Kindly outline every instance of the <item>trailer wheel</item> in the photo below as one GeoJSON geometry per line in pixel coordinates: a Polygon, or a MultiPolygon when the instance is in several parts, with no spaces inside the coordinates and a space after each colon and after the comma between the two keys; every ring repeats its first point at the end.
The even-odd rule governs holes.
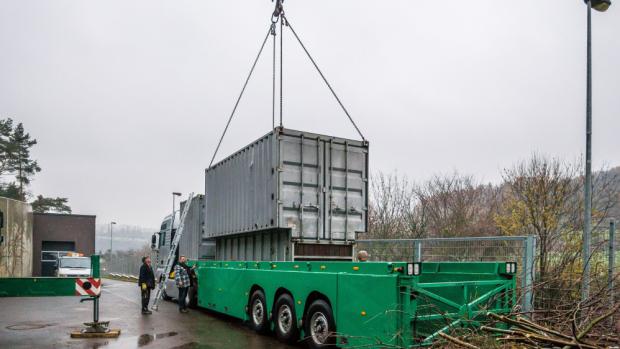
{"type": "Polygon", "coordinates": [[[266,333],[269,329],[268,311],[267,310],[265,296],[262,290],[255,290],[252,294],[249,305],[249,314],[251,326],[256,332],[261,333],[266,333]]]}
{"type": "Polygon", "coordinates": [[[335,348],[336,340],[335,334],[336,328],[332,310],[330,305],[325,301],[320,299],[313,302],[308,309],[304,322],[305,328],[305,334],[307,338],[306,343],[309,348],[314,349],[335,348]]]}
{"type": "Polygon", "coordinates": [[[297,320],[293,298],[288,294],[283,294],[276,300],[274,311],[275,331],[278,339],[283,342],[291,344],[296,342],[299,338],[299,330],[297,326],[297,320]]]}

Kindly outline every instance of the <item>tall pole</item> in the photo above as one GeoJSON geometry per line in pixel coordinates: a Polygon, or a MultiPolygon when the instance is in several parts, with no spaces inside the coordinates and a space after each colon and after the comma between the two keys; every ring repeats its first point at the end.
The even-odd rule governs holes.
{"type": "MultiPolygon", "coordinates": [[[[175,200],[176,194],[175,196],[173,192],[172,202],[172,206],[171,221],[171,234],[174,227],[175,209],[175,200]]],[[[171,240],[172,239],[172,235],[170,235],[171,240]]]]}
{"type": "MultiPolygon", "coordinates": [[[[610,222],[609,233],[608,268],[608,287],[610,300],[610,308],[614,306],[615,302],[614,297],[614,288],[615,266],[615,255],[616,251],[615,246],[615,220],[611,218],[610,222]]],[[[615,324],[614,323],[614,317],[615,316],[611,315],[609,320],[611,325],[615,324]]]]}
{"type": "Polygon", "coordinates": [[[113,230],[112,226],[116,224],[117,223],[113,221],[111,222],[110,223],[110,230],[110,260],[112,257],[112,246],[113,248],[112,241],[112,234],[113,230]]]}
{"type": "Polygon", "coordinates": [[[591,152],[592,142],[592,76],[591,37],[591,9],[592,7],[591,0],[587,1],[587,81],[586,104],[586,153],[585,174],[584,197],[584,221],[583,244],[583,265],[582,288],[582,301],[589,298],[590,280],[590,253],[591,239],[592,187],[591,168],[592,156],[591,152]]]}
{"type": "Polygon", "coordinates": [[[177,196],[181,196],[182,194],[178,192],[173,192],[172,195],[173,200],[172,201],[172,210],[170,230],[170,240],[172,243],[172,232],[174,228],[175,212],[175,208],[176,206],[175,201],[175,197],[177,196]]]}

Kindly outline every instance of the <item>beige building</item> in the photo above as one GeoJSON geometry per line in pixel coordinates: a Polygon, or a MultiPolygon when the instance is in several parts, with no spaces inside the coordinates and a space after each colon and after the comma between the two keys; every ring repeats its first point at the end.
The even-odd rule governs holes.
{"type": "Polygon", "coordinates": [[[1,240],[3,240],[0,244],[0,277],[27,277],[32,276],[33,267],[32,263],[33,257],[33,216],[31,206],[27,203],[11,199],[0,197],[0,211],[3,215],[4,221],[3,227],[0,230],[1,240]]]}

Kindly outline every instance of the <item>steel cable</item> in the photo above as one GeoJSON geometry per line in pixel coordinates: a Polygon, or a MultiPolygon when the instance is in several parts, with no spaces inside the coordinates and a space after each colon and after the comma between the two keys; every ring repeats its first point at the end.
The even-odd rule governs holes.
{"type": "Polygon", "coordinates": [[[283,127],[283,26],[285,18],[281,10],[280,12],[280,127],[283,127]]]}
{"type": "Polygon", "coordinates": [[[271,24],[263,41],[259,51],[254,61],[240,93],[237,99],[233,109],[230,116],[228,120],[225,128],[219,140],[218,144],[209,164],[208,168],[211,168],[214,160],[218,152],[224,137],[228,129],[241,99],[245,90],[254,70],[262,52],[264,48],[268,38],[271,33],[271,24]]]}
{"type": "Polygon", "coordinates": [[[273,49],[272,72],[272,129],[276,128],[275,127],[275,111],[276,79],[276,38],[275,25],[276,24],[272,23],[271,28],[271,34],[273,37],[273,49]]]}
{"type": "Polygon", "coordinates": [[[293,28],[290,22],[287,18],[282,15],[282,21],[286,20],[286,24],[290,29],[296,39],[301,46],[312,63],[335,98],[345,113],[356,130],[364,142],[366,140],[362,133],[339,98],[316,63],[315,61],[306,48],[293,28]]]}

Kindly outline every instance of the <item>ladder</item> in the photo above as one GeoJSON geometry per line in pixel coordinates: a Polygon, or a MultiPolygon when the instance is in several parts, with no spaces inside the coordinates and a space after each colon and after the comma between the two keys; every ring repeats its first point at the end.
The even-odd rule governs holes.
{"type": "MultiPolygon", "coordinates": [[[[175,261],[175,256],[177,248],[184,230],[185,220],[191,206],[193,197],[193,193],[190,193],[188,197],[187,202],[184,207],[182,213],[180,217],[180,222],[179,227],[175,234],[170,247],[166,261],[164,270],[160,281],[157,286],[156,294],[151,308],[156,311],[158,310],[158,304],[162,297],[166,284],[173,265],[175,261]]],[[[170,232],[174,228],[171,223],[170,232]]]]}

